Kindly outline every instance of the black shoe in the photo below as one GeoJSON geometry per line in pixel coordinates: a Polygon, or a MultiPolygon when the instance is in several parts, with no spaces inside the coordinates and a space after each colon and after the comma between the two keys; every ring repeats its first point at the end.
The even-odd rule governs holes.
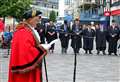
{"type": "Polygon", "coordinates": [[[79,54],[79,51],[77,49],[76,54],[79,54]]]}
{"type": "Polygon", "coordinates": [[[105,51],[103,54],[104,55],[106,55],[105,51]]]}
{"type": "Polygon", "coordinates": [[[89,50],[89,54],[92,54],[91,50],[90,52],[89,50]]]}
{"type": "Polygon", "coordinates": [[[54,50],[52,50],[52,53],[54,53],[54,50]]]}
{"type": "Polygon", "coordinates": [[[101,51],[97,51],[98,56],[100,52],[101,51]]]}
{"type": "Polygon", "coordinates": [[[87,50],[85,50],[85,54],[87,54],[87,50]]]}
{"type": "Polygon", "coordinates": [[[92,54],[92,52],[89,52],[89,54],[92,54]]]}
{"type": "Polygon", "coordinates": [[[114,55],[117,56],[118,56],[116,52],[114,55]]]}
{"type": "Polygon", "coordinates": [[[106,55],[105,51],[103,51],[103,55],[106,55]]]}
{"type": "Polygon", "coordinates": [[[64,53],[67,54],[67,49],[65,49],[64,53]]]}
{"type": "Polygon", "coordinates": [[[61,51],[62,55],[64,53],[62,49],[61,51]]]}
{"type": "Polygon", "coordinates": [[[110,55],[111,55],[111,53],[107,54],[110,55]]]}

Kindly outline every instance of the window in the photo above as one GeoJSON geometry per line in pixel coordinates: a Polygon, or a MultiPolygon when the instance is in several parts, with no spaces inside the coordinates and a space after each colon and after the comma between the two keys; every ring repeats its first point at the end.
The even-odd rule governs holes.
{"type": "Polygon", "coordinates": [[[65,5],[70,5],[72,2],[72,0],[65,0],[65,5]]]}

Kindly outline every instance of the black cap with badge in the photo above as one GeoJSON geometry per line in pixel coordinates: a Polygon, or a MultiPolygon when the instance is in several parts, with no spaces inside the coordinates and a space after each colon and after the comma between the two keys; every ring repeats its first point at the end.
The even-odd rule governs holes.
{"type": "Polygon", "coordinates": [[[40,16],[41,17],[42,12],[34,9],[33,10],[29,10],[27,11],[23,14],[23,18],[27,20],[27,19],[32,18],[36,16],[40,16]]]}

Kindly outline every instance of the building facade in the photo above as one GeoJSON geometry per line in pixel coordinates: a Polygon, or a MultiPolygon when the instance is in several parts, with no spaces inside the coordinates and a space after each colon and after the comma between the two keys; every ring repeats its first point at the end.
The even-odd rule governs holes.
{"type": "Polygon", "coordinates": [[[41,11],[43,16],[47,18],[49,18],[50,13],[51,11],[55,11],[57,16],[58,14],[58,4],[59,0],[35,0],[33,3],[33,7],[36,9],[41,11]]]}
{"type": "Polygon", "coordinates": [[[49,15],[52,10],[56,12],[57,16],[64,16],[69,13],[70,14],[72,14],[73,8],[73,1],[75,0],[35,0],[33,3],[34,8],[35,8],[42,11],[43,12],[43,16],[48,17],[49,17],[49,15]]]}
{"type": "Polygon", "coordinates": [[[120,0],[112,0],[111,5],[111,15],[114,15],[112,16],[116,15],[120,15],[120,0]]]}
{"type": "Polygon", "coordinates": [[[111,11],[112,19],[116,20],[116,21],[120,26],[120,0],[111,0],[111,11]]]}

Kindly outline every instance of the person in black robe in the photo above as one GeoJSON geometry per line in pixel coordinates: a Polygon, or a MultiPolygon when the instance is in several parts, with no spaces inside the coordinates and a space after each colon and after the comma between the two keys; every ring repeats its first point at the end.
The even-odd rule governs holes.
{"type": "Polygon", "coordinates": [[[96,25],[96,44],[97,54],[101,53],[99,52],[102,51],[105,56],[107,54],[105,53],[106,47],[106,40],[107,28],[102,24],[98,25],[96,25]]]}
{"type": "MultiPolygon", "coordinates": [[[[54,40],[57,39],[57,35],[56,28],[53,22],[53,21],[50,20],[49,25],[47,26],[46,39],[48,43],[49,43],[54,40]]],[[[53,44],[49,50],[51,54],[51,51],[53,54],[54,50],[54,45],[56,44],[53,44]]]]}
{"type": "Polygon", "coordinates": [[[117,44],[119,37],[119,27],[117,26],[116,25],[115,21],[113,19],[112,24],[108,29],[108,46],[109,44],[108,51],[110,56],[113,52],[114,54],[115,55],[117,56],[117,44]]]}
{"type": "Polygon", "coordinates": [[[86,55],[88,52],[89,50],[89,54],[93,54],[92,53],[91,51],[93,50],[93,45],[95,33],[95,29],[91,28],[90,24],[89,26],[88,24],[86,28],[84,28],[83,33],[83,44],[84,42],[83,46],[83,50],[84,48],[86,55]]]}
{"type": "MultiPolygon", "coordinates": [[[[120,25],[118,25],[119,27],[119,41],[120,41],[120,25]]],[[[120,48],[120,42],[119,42],[118,47],[119,50],[120,48]]]]}
{"type": "Polygon", "coordinates": [[[45,25],[41,23],[39,23],[38,22],[37,27],[36,29],[39,34],[41,43],[44,44],[45,42],[45,25]]]}
{"type": "Polygon", "coordinates": [[[63,25],[60,27],[60,31],[59,36],[61,43],[61,48],[62,48],[61,52],[63,53],[67,53],[68,46],[70,37],[70,27],[67,22],[66,20],[65,20],[63,25]]]}
{"type": "Polygon", "coordinates": [[[79,51],[82,46],[82,40],[81,42],[82,32],[82,26],[81,28],[80,23],[78,19],[76,19],[74,24],[72,25],[72,29],[71,34],[72,32],[71,37],[72,41],[71,42],[71,46],[73,49],[74,53],[80,54],[79,53],[79,51]]]}

